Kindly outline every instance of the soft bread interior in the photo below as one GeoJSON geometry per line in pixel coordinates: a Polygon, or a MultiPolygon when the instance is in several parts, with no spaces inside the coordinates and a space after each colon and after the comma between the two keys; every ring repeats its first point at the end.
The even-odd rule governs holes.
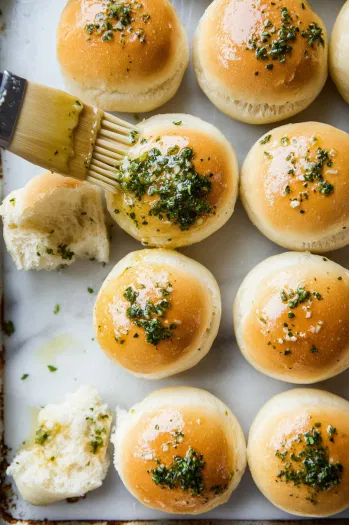
{"type": "Polygon", "coordinates": [[[102,262],[107,262],[109,255],[109,246],[100,191],[96,187],[84,182],[80,182],[48,172],[36,177],[23,188],[12,192],[4,201],[0,209],[0,214],[3,218],[5,243],[18,269],[41,269],[52,270],[63,264],[70,264],[80,258],[94,258],[102,262]]]}
{"type": "Polygon", "coordinates": [[[82,496],[88,492],[99,487],[106,476],[110,461],[107,454],[112,418],[111,414],[103,403],[95,387],[83,386],[76,393],[68,395],[62,404],[48,405],[40,411],[38,418],[38,429],[33,443],[27,445],[18,452],[7,471],[9,475],[13,476],[19,491],[24,499],[34,505],[45,505],[69,498],[82,496]]]}

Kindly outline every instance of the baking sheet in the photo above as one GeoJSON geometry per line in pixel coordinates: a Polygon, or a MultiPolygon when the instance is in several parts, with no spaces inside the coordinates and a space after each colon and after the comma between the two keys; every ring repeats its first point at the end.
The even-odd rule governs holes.
{"type": "MultiPolygon", "coordinates": [[[[112,230],[111,263],[105,267],[95,262],[78,262],[61,272],[18,272],[7,253],[4,253],[5,319],[13,320],[16,330],[14,335],[6,340],[5,395],[5,443],[12,448],[9,458],[33,430],[38,408],[50,402],[60,402],[67,392],[76,390],[82,384],[94,384],[112,409],[117,404],[127,408],[155,389],[172,385],[189,385],[207,389],[227,403],[239,419],[246,435],[257,411],[272,395],[293,387],[258,374],[242,357],[235,342],[232,324],[232,305],[238,287],[248,271],[265,258],[284,251],[265,238],[255,229],[238,202],[235,213],[227,225],[208,239],[182,251],[210,269],[218,280],[222,292],[223,314],[219,334],[209,354],[194,369],[168,379],[152,382],[135,378],[109,361],[93,339],[92,310],[96,294],[113,265],[123,256],[142,247],[115,225],[112,230]],[[59,368],[53,375],[47,368],[49,364],[59,368]],[[56,304],[60,304],[60,314],[52,313],[56,304]],[[23,373],[29,374],[28,380],[20,381],[23,373]],[[86,290],[90,286],[97,292],[92,295],[86,290]]],[[[7,68],[31,80],[59,88],[63,85],[55,55],[55,35],[57,22],[65,0],[0,0],[6,30],[0,34],[1,69],[7,68]]],[[[60,503],[44,508],[30,506],[18,498],[10,511],[13,518],[61,520],[112,520],[157,519],[173,517],[141,506],[124,488],[112,466],[103,486],[75,504],[60,503]]],[[[237,152],[240,165],[252,144],[272,126],[255,127],[232,120],[218,111],[200,91],[191,64],[177,96],[167,104],[153,113],[180,112],[192,113],[216,125],[231,141],[237,152]]],[[[256,488],[248,472],[227,504],[201,517],[225,519],[292,519],[289,515],[273,507],[256,488]]],[[[332,82],[328,81],[322,93],[309,109],[289,121],[317,120],[329,123],[349,132],[349,106],[342,101],[332,82]]],[[[30,177],[39,173],[40,169],[5,152],[4,159],[4,194],[23,186],[30,177]]],[[[186,26],[191,41],[199,19],[210,2],[206,0],[173,0],[174,4],[186,26]]],[[[344,0],[312,0],[311,4],[324,19],[329,32],[344,0]]],[[[316,386],[349,398],[349,370],[341,375],[316,386]]],[[[339,263],[349,268],[349,247],[327,255],[339,263]]],[[[337,517],[349,517],[348,510],[337,517]]]]}

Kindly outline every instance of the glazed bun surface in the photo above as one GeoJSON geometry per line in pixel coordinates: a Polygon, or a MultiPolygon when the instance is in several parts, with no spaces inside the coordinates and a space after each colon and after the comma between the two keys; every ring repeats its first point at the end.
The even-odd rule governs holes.
{"type": "Polygon", "coordinates": [[[144,505],[164,512],[180,514],[199,514],[210,510],[221,504],[226,503],[241,480],[246,466],[246,449],[245,440],[239,423],[230,410],[218,399],[206,391],[189,387],[173,387],[155,391],[138,404],[127,414],[118,412],[116,430],[111,439],[115,447],[114,464],[126,488],[144,505]]]}
{"type": "Polygon", "coordinates": [[[202,18],[197,29],[194,46],[194,63],[197,77],[202,90],[219,109],[234,118],[252,124],[260,124],[274,122],[287,118],[303,110],[317,97],[327,79],[327,36],[324,22],[314,13],[307,1],[289,0],[286,4],[278,0],[271,2],[248,0],[215,0],[210,4],[202,18]]]}
{"type": "Polygon", "coordinates": [[[142,138],[131,150],[128,158],[124,163],[124,170],[121,175],[122,188],[116,194],[107,193],[107,205],[110,213],[119,226],[145,245],[169,248],[176,248],[192,244],[202,240],[222,227],[233,213],[238,191],[238,167],[234,150],[228,141],[214,126],[190,115],[170,114],[152,117],[139,125],[142,138]]]}
{"type": "Polygon", "coordinates": [[[245,208],[251,220],[262,233],[277,244],[292,250],[307,250],[321,253],[343,247],[349,243],[349,209],[347,204],[349,196],[349,134],[326,124],[315,122],[308,122],[286,125],[272,130],[254,144],[245,160],[241,172],[240,195],[245,208]]]}
{"type": "Polygon", "coordinates": [[[247,275],[237,294],[234,307],[234,325],[238,344],[245,358],[259,371],[276,379],[299,384],[309,384],[333,377],[349,367],[349,271],[337,264],[325,258],[307,253],[288,252],[267,259],[258,265],[247,275]]]}
{"type": "Polygon", "coordinates": [[[348,62],[349,48],[348,30],[349,22],[349,0],[343,6],[338,16],[334,26],[331,38],[329,58],[330,62],[330,70],[332,78],[345,101],[349,103],[349,66],[348,62]]]}
{"type": "Polygon", "coordinates": [[[106,0],[69,0],[62,13],[57,32],[57,55],[66,84],[72,93],[89,103],[108,111],[149,111],[163,104],[173,97],[180,84],[189,60],[189,52],[187,35],[174,8],[168,0],[131,0],[123,2],[114,2],[106,0]]]}
{"type": "Polygon", "coordinates": [[[333,515],[346,509],[349,505],[349,403],[345,399],[324,391],[313,389],[295,389],[277,395],[265,404],[258,414],[250,430],[248,445],[248,463],[255,482],[265,497],[282,510],[294,515],[314,517],[323,517],[333,515]]]}
{"type": "Polygon", "coordinates": [[[107,356],[137,376],[153,379],[165,377],[187,370],[197,364],[209,351],[218,331],[221,314],[221,302],[219,288],[212,274],[200,264],[178,253],[164,250],[143,250],[131,253],[125,257],[116,265],[103,284],[96,301],[94,312],[94,324],[98,343],[107,356]]]}

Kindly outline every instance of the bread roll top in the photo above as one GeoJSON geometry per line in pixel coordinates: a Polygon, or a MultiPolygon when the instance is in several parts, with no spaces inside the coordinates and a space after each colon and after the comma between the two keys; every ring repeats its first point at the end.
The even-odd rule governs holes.
{"type": "Polygon", "coordinates": [[[249,462],[253,477],[264,494],[275,505],[291,513],[306,516],[326,516],[339,512],[348,506],[349,488],[349,402],[322,391],[297,389],[276,396],[263,407],[251,429],[249,447],[249,462]]]}
{"type": "Polygon", "coordinates": [[[256,290],[250,290],[250,294],[254,294],[253,305],[247,314],[241,329],[243,342],[248,348],[248,354],[262,371],[279,377],[307,383],[313,380],[320,380],[321,376],[332,375],[349,365],[349,275],[346,270],[326,259],[316,258],[315,262],[310,259],[308,263],[300,261],[275,271],[271,263],[269,275],[260,282],[256,290]]]}
{"type": "Polygon", "coordinates": [[[200,65],[211,84],[219,92],[223,92],[233,99],[252,104],[280,105],[304,100],[313,96],[314,92],[323,81],[327,68],[327,36],[324,22],[313,12],[307,1],[289,0],[286,4],[277,0],[273,2],[256,2],[252,0],[217,0],[210,5],[200,23],[197,35],[197,40],[200,65]]]}
{"type": "Polygon", "coordinates": [[[137,494],[138,498],[156,508],[167,512],[192,511],[220,495],[227,489],[234,474],[234,451],[219,417],[201,406],[186,408],[165,406],[144,415],[128,434],[123,453],[124,460],[123,471],[125,481],[137,494]],[[170,475],[177,473],[180,483],[167,483],[164,476],[168,470],[170,475]],[[186,481],[185,468],[189,465],[193,465],[186,481]],[[188,485],[186,490],[181,489],[181,484],[188,485]]]}
{"type": "Polygon", "coordinates": [[[238,177],[236,156],[232,147],[222,134],[214,127],[194,117],[183,115],[167,115],[161,120],[157,116],[140,125],[142,137],[129,153],[129,158],[123,165],[120,177],[121,190],[114,194],[107,194],[108,208],[113,218],[134,237],[141,239],[144,244],[174,247],[186,245],[205,237],[225,223],[233,211],[238,187],[238,177]]]}
{"type": "Polygon", "coordinates": [[[155,373],[184,358],[191,352],[200,348],[200,343],[207,329],[210,325],[214,307],[212,297],[207,287],[198,274],[188,271],[179,264],[164,261],[144,260],[143,252],[138,252],[133,261],[122,272],[107,280],[98,297],[95,308],[95,321],[98,342],[102,348],[112,359],[116,360],[124,367],[136,373],[155,373]]]}
{"type": "Polygon", "coordinates": [[[69,0],[63,11],[58,29],[57,51],[58,59],[65,74],[81,83],[85,89],[102,89],[110,92],[119,91],[140,92],[153,87],[166,80],[173,69],[182,58],[177,56],[185,52],[183,45],[183,29],[174,9],[168,0],[151,0],[116,2],[101,0],[69,0]],[[179,50],[176,46],[180,43],[179,50]]]}
{"type": "Polygon", "coordinates": [[[253,146],[242,168],[242,186],[243,200],[254,215],[257,226],[284,237],[284,245],[291,244],[297,241],[313,241],[345,231],[349,224],[349,210],[347,204],[349,196],[349,134],[328,125],[315,122],[309,122],[282,126],[271,131],[253,146]]]}
{"type": "Polygon", "coordinates": [[[227,501],[243,475],[246,464],[246,454],[244,437],[239,423],[224,403],[206,391],[189,387],[175,387],[155,391],[125,414],[118,413],[116,431],[112,438],[115,448],[115,465],[128,490],[144,504],[153,508],[167,512],[186,514],[198,514],[209,510],[227,501]]]}

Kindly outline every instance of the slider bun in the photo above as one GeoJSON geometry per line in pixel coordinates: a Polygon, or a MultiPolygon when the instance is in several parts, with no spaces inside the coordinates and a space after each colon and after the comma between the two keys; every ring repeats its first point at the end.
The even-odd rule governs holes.
{"type": "Polygon", "coordinates": [[[13,476],[18,489],[23,499],[34,505],[44,506],[64,499],[83,496],[88,492],[101,486],[103,481],[106,476],[110,462],[107,452],[112,420],[111,414],[103,403],[95,387],[85,386],[73,394],[68,394],[63,403],[48,405],[40,411],[38,417],[38,427],[35,438],[31,442],[27,440],[25,446],[17,453],[6,473],[13,476]]]}
{"type": "MultiPolygon", "coordinates": [[[[132,112],[137,111],[143,112],[152,110],[162,105],[174,96],[181,82],[189,61],[189,52],[187,35],[174,8],[168,0],[131,0],[125,4],[132,4],[131,17],[135,20],[125,26],[125,31],[109,31],[112,40],[103,40],[104,30],[101,34],[92,25],[98,21],[95,16],[106,11],[103,0],[69,0],[63,10],[57,32],[57,55],[66,84],[69,90],[84,101],[108,111],[132,112]],[[88,31],[87,27],[91,28],[91,35],[88,31]]],[[[109,18],[105,21],[113,26],[118,23],[117,18],[109,18]]]]}
{"type": "Polygon", "coordinates": [[[109,258],[109,244],[104,219],[104,213],[100,189],[90,184],[49,172],[45,172],[29,181],[24,188],[12,192],[4,200],[0,209],[4,227],[4,237],[6,246],[18,269],[30,270],[35,269],[55,270],[61,264],[69,265],[77,259],[90,259],[94,258],[102,262],[107,262],[109,258]]]}
{"type": "Polygon", "coordinates": [[[156,379],[171,376],[195,366],[209,351],[218,331],[221,315],[221,301],[219,288],[213,276],[205,267],[183,255],[170,251],[155,249],[139,251],[131,253],[119,261],[105,280],[97,298],[94,310],[94,324],[96,337],[100,346],[108,357],[135,375],[149,379],[156,379]],[[141,310],[140,315],[130,315],[128,310],[133,308],[137,311],[141,310]],[[146,305],[152,303],[150,314],[146,315],[146,305]],[[155,306],[161,308],[163,304],[163,312],[154,310],[155,306]],[[133,299],[131,293],[136,295],[133,299]],[[146,324],[141,324],[147,319],[146,324]]]}
{"type": "Polygon", "coordinates": [[[349,404],[347,400],[328,392],[314,389],[295,389],[277,395],[267,402],[257,415],[250,429],[248,445],[248,462],[255,483],[267,499],[277,507],[291,514],[312,517],[326,517],[340,512],[349,507],[349,404]],[[306,468],[304,461],[309,463],[309,485],[304,483],[306,468]],[[301,481],[297,486],[293,480],[286,481],[286,476],[292,477],[292,472],[296,472],[295,481],[301,481]]]}
{"type": "MultiPolygon", "coordinates": [[[[186,230],[176,218],[167,218],[165,209],[160,219],[158,215],[148,215],[153,205],[160,202],[159,194],[149,195],[147,191],[139,201],[134,192],[121,190],[114,194],[107,193],[107,206],[114,220],[127,232],[145,245],[170,248],[182,247],[201,241],[222,227],[233,213],[238,191],[238,167],[234,149],[218,129],[196,117],[182,114],[157,115],[139,124],[142,139],[131,149],[129,157],[135,159],[155,148],[165,155],[172,148],[179,148],[179,156],[189,147],[193,150],[193,166],[200,176],[205,176],[212,189],[206,195],[198,192],[200,204],[209,204],[210,208],[209,213],[203,212],[198,214],[186,230]]],[[[196,212],[196,207],[191,204],[187,207],[185,201],[180,214],[186,218],[196,212]]],[[[174,209],[179,209],[177,200],[174,209]]]]}
{"type": "Polygon", "coordinates": [[[325,258],[307,253],[288,252],[271,257],[259,264],[247,275],[237,294],[234,307],[234,320],[235,332],[240,349],[246,359],[259,371],[274,378],[292,383],[307,384],[325,380],[340,373],[349,367],[349,271],[337,264],[325,258]],[[299,287],[305,290],[302,295],[296,294],[299,287]]]}
{"type": "Polygon", "coordinates": [[[244,162],[241,172],[240,195],[244,206],[251,220],[262,233],[277,244],[292,250],[307,250],[321,253],[341,248],[349,243],[349,134],[326,124],[315,122],[308,122],[287,125],[272,130],[254,144],[244,162]]]}
{"type": "Polygon", "coordinates": [[[288,0],[286,13],[293,18],[289,24],[283,16],[284,5],[278,1],[263,3],[252,0],[215,0],[208,7],[197,28],[194,45],[194,65],[199,84],[207,96],[221,111],[238,120],[252,124],[263,124],[283,120],[304,110],[318,96],[327,78],[327,35],[324,23],[312,10],[307,1],[303,2],[304,8],[299,0],[288,0]],[[274,59],[268,54],[272,49],[270,43],[281,40],[279,32],[283,23],[288,33],[292,27],[295,38],[286,42],[291,51],[274,59]],[[318,39],[310,46],[308,37],[302,37],[302,31],[309,31],[309,25],[316,23],[322,30],[322,43],[318,39]],[[258,49],[266,48],[266,60],[257,57],[252,41],[256,37],[258,49]],[[271,35],[262,42],[261,32],[271,35]],[[285,57],[284,64],[279,61],[285,57]],[[273,68],[267,70],[268,65],[273,68]]]}
{"type": "Polygon", "coordinates": [[[226,503],[238,485],[244,473],[246,464],[246,446],[244,436],[238,421],[226,405],[207,391],[189,387],[172,387],[155,391],[134,407],[127,413],[123,411],[118,411],[116,430],[112,437],[112,441],[115,447],[114,464],[126,488],[144,505],[165,512],[179,514],[198,514],[209,511],[221,504],[226,503]],[[185,458],[191,450],[202,456],[205,465],[202,471],[195,469],[195,474],[202,474],[203,490],[196,494],[194,486],[186,490],[176,486],[170,488],[161,483],[157,484],[151,479],[155,473],[149,472],[153,469],[161,469],[161,464],[170,469],[175,456],[185,458]]]}
{"type": "Polygon", "coordinates": [[[349,22],[349,0],[343,6],[338,16],[333,29],[330,45],[329,56],[331,76],[343,98],[349,103],[349,62],[348,64],[349,46],[348,30],[349,22]]]}

